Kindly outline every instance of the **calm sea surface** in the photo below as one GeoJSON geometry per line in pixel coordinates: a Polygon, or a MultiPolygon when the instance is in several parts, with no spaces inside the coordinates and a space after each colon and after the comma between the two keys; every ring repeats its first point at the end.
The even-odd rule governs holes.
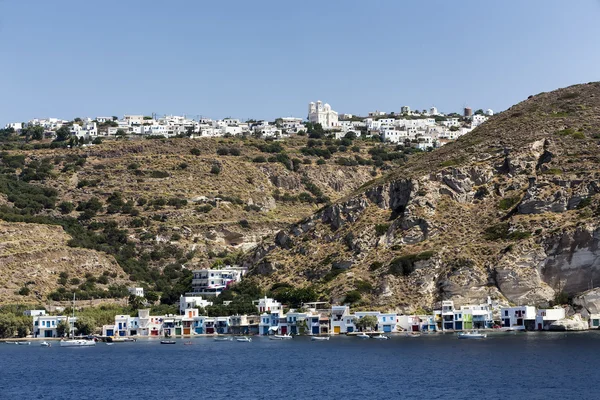
{"type": "Polygon", "coordinates": [[[226,398],[265,399],[341,399],[592,399],[600,399],[597,386],[600,381],[600,332],[581,333],[525,333],[493,334],[484,340],[459,340],[453,335],[432,335],[413,338],[397,336],[385,341],[347,337],[334,337],[330,341],[312,342],[307,337],[284,341],[272,341],[265,338],[254,338],[252,343],[230,342],[216,342],[208,338],[191,339],[193,345],[182,345],[187,339],[177,339],[176,345],[161,345],[158,340],[140,340],[134,343],[99,344],[89,348],[60,348],[56,342],[51,348],[40,347],[35,341],[29,347],[0,343],[0,399],[221,399],[226,398]]]}

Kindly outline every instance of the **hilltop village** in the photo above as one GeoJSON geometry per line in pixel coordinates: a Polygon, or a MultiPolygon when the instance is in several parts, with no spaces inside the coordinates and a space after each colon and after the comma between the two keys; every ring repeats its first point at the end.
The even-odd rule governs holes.
{"type": "Polygon", "coordinates": [[[408,106],[402,106],[399,112],[370,112],[364,117],[351,114],[338,114],[329,104],[318,101],[309,103],[307,118],[283,117],[271,121],[250,119],[245,121],[234,118],[212,119],[199,116],[195,119],[187,116],[163,116],[125,115],[121,118],[115,117],[76,118],[71,121],[58,118],[45,118],[7,124],[4,130],[22,135],[30,135],[37,139],[53,139],[61,141],[74,136],[80,144],[89,144],[100,138],[139,137],[189,137],[193,138],[250,136],[279,139],[295,135],[309,135],[317,136],[327,131],[338,139],[351,135],[355,137],[380,138],[383,142],[402,144],[423,150],[439,147],[469,132],[486,121],[493,114],[492,110],[479,109],[474,112],[471,108],[465,108],[462,114],[453,113],[445,114],[432,107],[428,110],[414,111],[408,106]]]}

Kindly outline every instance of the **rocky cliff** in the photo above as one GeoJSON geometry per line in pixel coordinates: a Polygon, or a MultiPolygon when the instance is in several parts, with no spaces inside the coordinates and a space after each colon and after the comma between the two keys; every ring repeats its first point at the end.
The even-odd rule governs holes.
{"type": "Polygon", "coordinates": [[[406,312],[420,308],[431,309],[438,300],[453,298],[458,304],[485,300],[489,296],[508,303],[542,305],[561,302],[600,284],[600,210],[598,205],[600,186],[600,83],[590,83],[535,95],[503,112],[455,142],[433,152],[413,157],[404,165],[277,234],[273,240],[262,243],[246,261],[256,280],[267,288],[278,282],[317,287],[324,299],[341,302],[351,290],[355,306],[390,307],[406,312]]]}

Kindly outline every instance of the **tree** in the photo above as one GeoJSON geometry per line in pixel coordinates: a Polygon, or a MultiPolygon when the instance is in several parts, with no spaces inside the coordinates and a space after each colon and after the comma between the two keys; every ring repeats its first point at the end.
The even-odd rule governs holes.
{"type": "Polygon", "coordinates": [[[57,142],[61,142],[69,140],[71,138],[71,134],[70,129],[66,126],[61,126],[56,132],[56,140],[57,142]]]}
{"type": "Polygon", "coordinates": [[[377,317],[371,315],[367,315],[359,319],[355,324],[355,325],[360,331],[368,329],[371,330],[377,326],[378,325],[378,321],[377,317]]]}
{"type": "Polygon", "coordinates": [[[16,317],[12,314],[0,314],[0,338],[7,338],[14,337],[16,333],[17,322],[16,317]]]}
{"type": "Polygon", "coordinates": [[[145,305],[145,299],[142,297],[131,294],[128,299],[128,303],[131,308],[135,310],[135,309],[139,309],[144,307],[145,305]]]}
{"type": "Polygon", "coordinates": [[[75,323],[75,327],[79,335],[89,335],[95,332],[96,326],[96,322],[94,318],[90,316],[84,316],[77,317],[77,321],[75,323]]]}
{"type": "Polygon", "coordinates": [[[58,337],[62,337],[67,336],[70,334],[70,325],[65,321],[67,320],[63,320],[58,323],[58,324],[56,328],[57,334],[58,337]]]}
{"type": "Polygon", "coordinates": [[[148,291],[145,293],[145,297],[149,302],[153,303],[159,300],[159,297],[157,293],[152,291],[148,291]]]}

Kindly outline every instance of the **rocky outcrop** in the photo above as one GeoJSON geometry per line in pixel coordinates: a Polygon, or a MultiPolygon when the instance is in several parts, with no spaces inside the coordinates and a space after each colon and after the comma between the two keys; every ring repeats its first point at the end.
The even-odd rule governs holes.
{"type": "Polygon", "coordinates": [[[583,319],[580,314],[576,314],[571,317],[566,318],[556,321],[549,325],[548,330],[553,331],[577,331],[588,330],[589,328],[588,322],[583,319]]]}
{"type": "Polygon", "coordinates": [[[581,314],[585,317],[591,314],[600,314],[600,288],[596,288],[587,291],[574,298],[573,301],[574,305],[582,309],[581,314]]]}

